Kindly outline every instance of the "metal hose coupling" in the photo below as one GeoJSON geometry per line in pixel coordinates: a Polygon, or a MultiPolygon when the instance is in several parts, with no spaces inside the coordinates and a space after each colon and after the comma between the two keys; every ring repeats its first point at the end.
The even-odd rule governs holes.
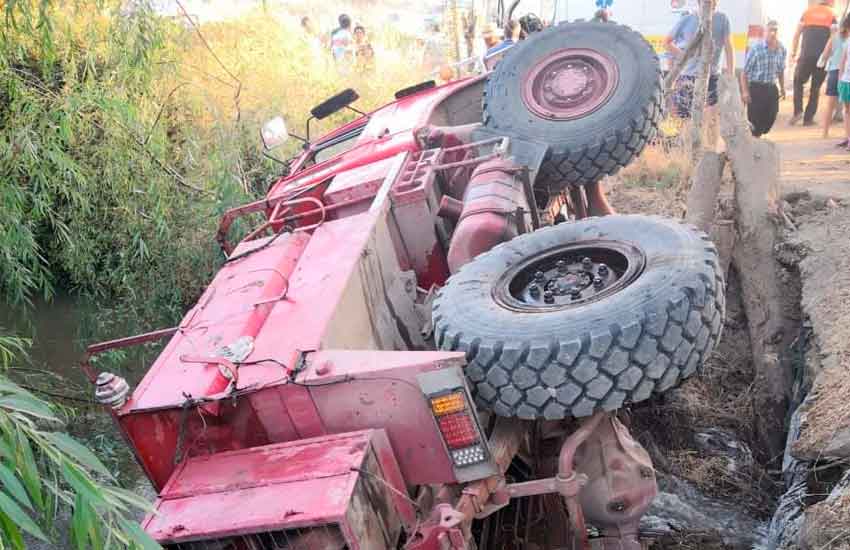
{"type": "Polygon", "coordinates": [[[95,398],[97,402],[103,405],[109,406],[114,409],[120,409],[127,402],[130,389],[129,385],[125,379],[109,372],[101,372],[96,379],[96,385],[95,398]]]}

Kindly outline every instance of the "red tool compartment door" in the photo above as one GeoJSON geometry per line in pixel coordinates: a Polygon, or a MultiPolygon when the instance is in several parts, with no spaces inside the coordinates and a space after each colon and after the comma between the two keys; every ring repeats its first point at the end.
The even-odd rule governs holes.
{"type": "Polygon", "coordinates": [[[416,517],[409,500],[404,499],[405,488],[392,481],[402,479],[383,430],[366,430],[187,459],[176,471],[154,505],[155,513],[144,519],[143,528],[165,547],[196,541],[239,541],[257,536],[305,536],[311,527],[341,533],[349,549],[378,550],[395,546],[403,524],[412,525],[416,517]]]}

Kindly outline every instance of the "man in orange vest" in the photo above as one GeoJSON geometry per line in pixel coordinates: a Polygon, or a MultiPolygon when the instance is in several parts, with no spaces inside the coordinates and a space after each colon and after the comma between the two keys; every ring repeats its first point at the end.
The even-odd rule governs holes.
{"type": "Polygon", "coordinates": [[[794,114],[790,122],[793,125],[798,123],[802,117],[804,127],[815,125],[814,119],[817,112],[820,90],[826,76],[825,70],[817,66],[820,57],[831,35],[832,26],[836,24],[837,20],[833,10],[834,0],[822,0],[817,4],[810,7],[804,12],[794,37],[791,58],[796,64],[794,79],[794,114]],[[803,90],[806,83],[811,80],[809,100],[804,113],[803,108],[803,90]]]}

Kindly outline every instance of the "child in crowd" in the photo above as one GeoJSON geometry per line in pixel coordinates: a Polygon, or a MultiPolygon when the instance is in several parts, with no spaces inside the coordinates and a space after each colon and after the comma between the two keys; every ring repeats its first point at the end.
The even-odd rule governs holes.
{"type": "Polygon", "coordinates": [[[844,114],[845,140],[839,146],[844,147],[850,152],[850,57],[848,53],[849,48],[845,46],[839,67],[840,75],[838,86],[839,101],[843,104],[844,114]]]}
{"type": "MultiPolygon", "coordinates": [[[[840,78],[840,64],[850,36],[850,14],[843,19],[838,31],[829,40],[818,64],[819,67],[825,67],[827,71],[827,86],[826,90],[827,102],[827,107],[823,117],[823,125],[822,138],[828,138],[831,124],[833,120],[838,102],[838,85],[840,78]]],[[[847,146],[847,142],[841,142],[841,146],[847,146]]]]}

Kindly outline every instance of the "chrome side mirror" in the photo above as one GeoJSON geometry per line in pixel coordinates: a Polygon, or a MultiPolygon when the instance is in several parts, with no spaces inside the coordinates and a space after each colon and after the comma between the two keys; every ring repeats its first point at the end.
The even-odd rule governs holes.
{"type": "Polygon", "coordinates": [[[261,130],[261,136],[265,150],[270,150],[278,147],[286,142],[290,138],[287,128],[286,123],[282,116],[277,116],[264,124],[261,130]]]}

